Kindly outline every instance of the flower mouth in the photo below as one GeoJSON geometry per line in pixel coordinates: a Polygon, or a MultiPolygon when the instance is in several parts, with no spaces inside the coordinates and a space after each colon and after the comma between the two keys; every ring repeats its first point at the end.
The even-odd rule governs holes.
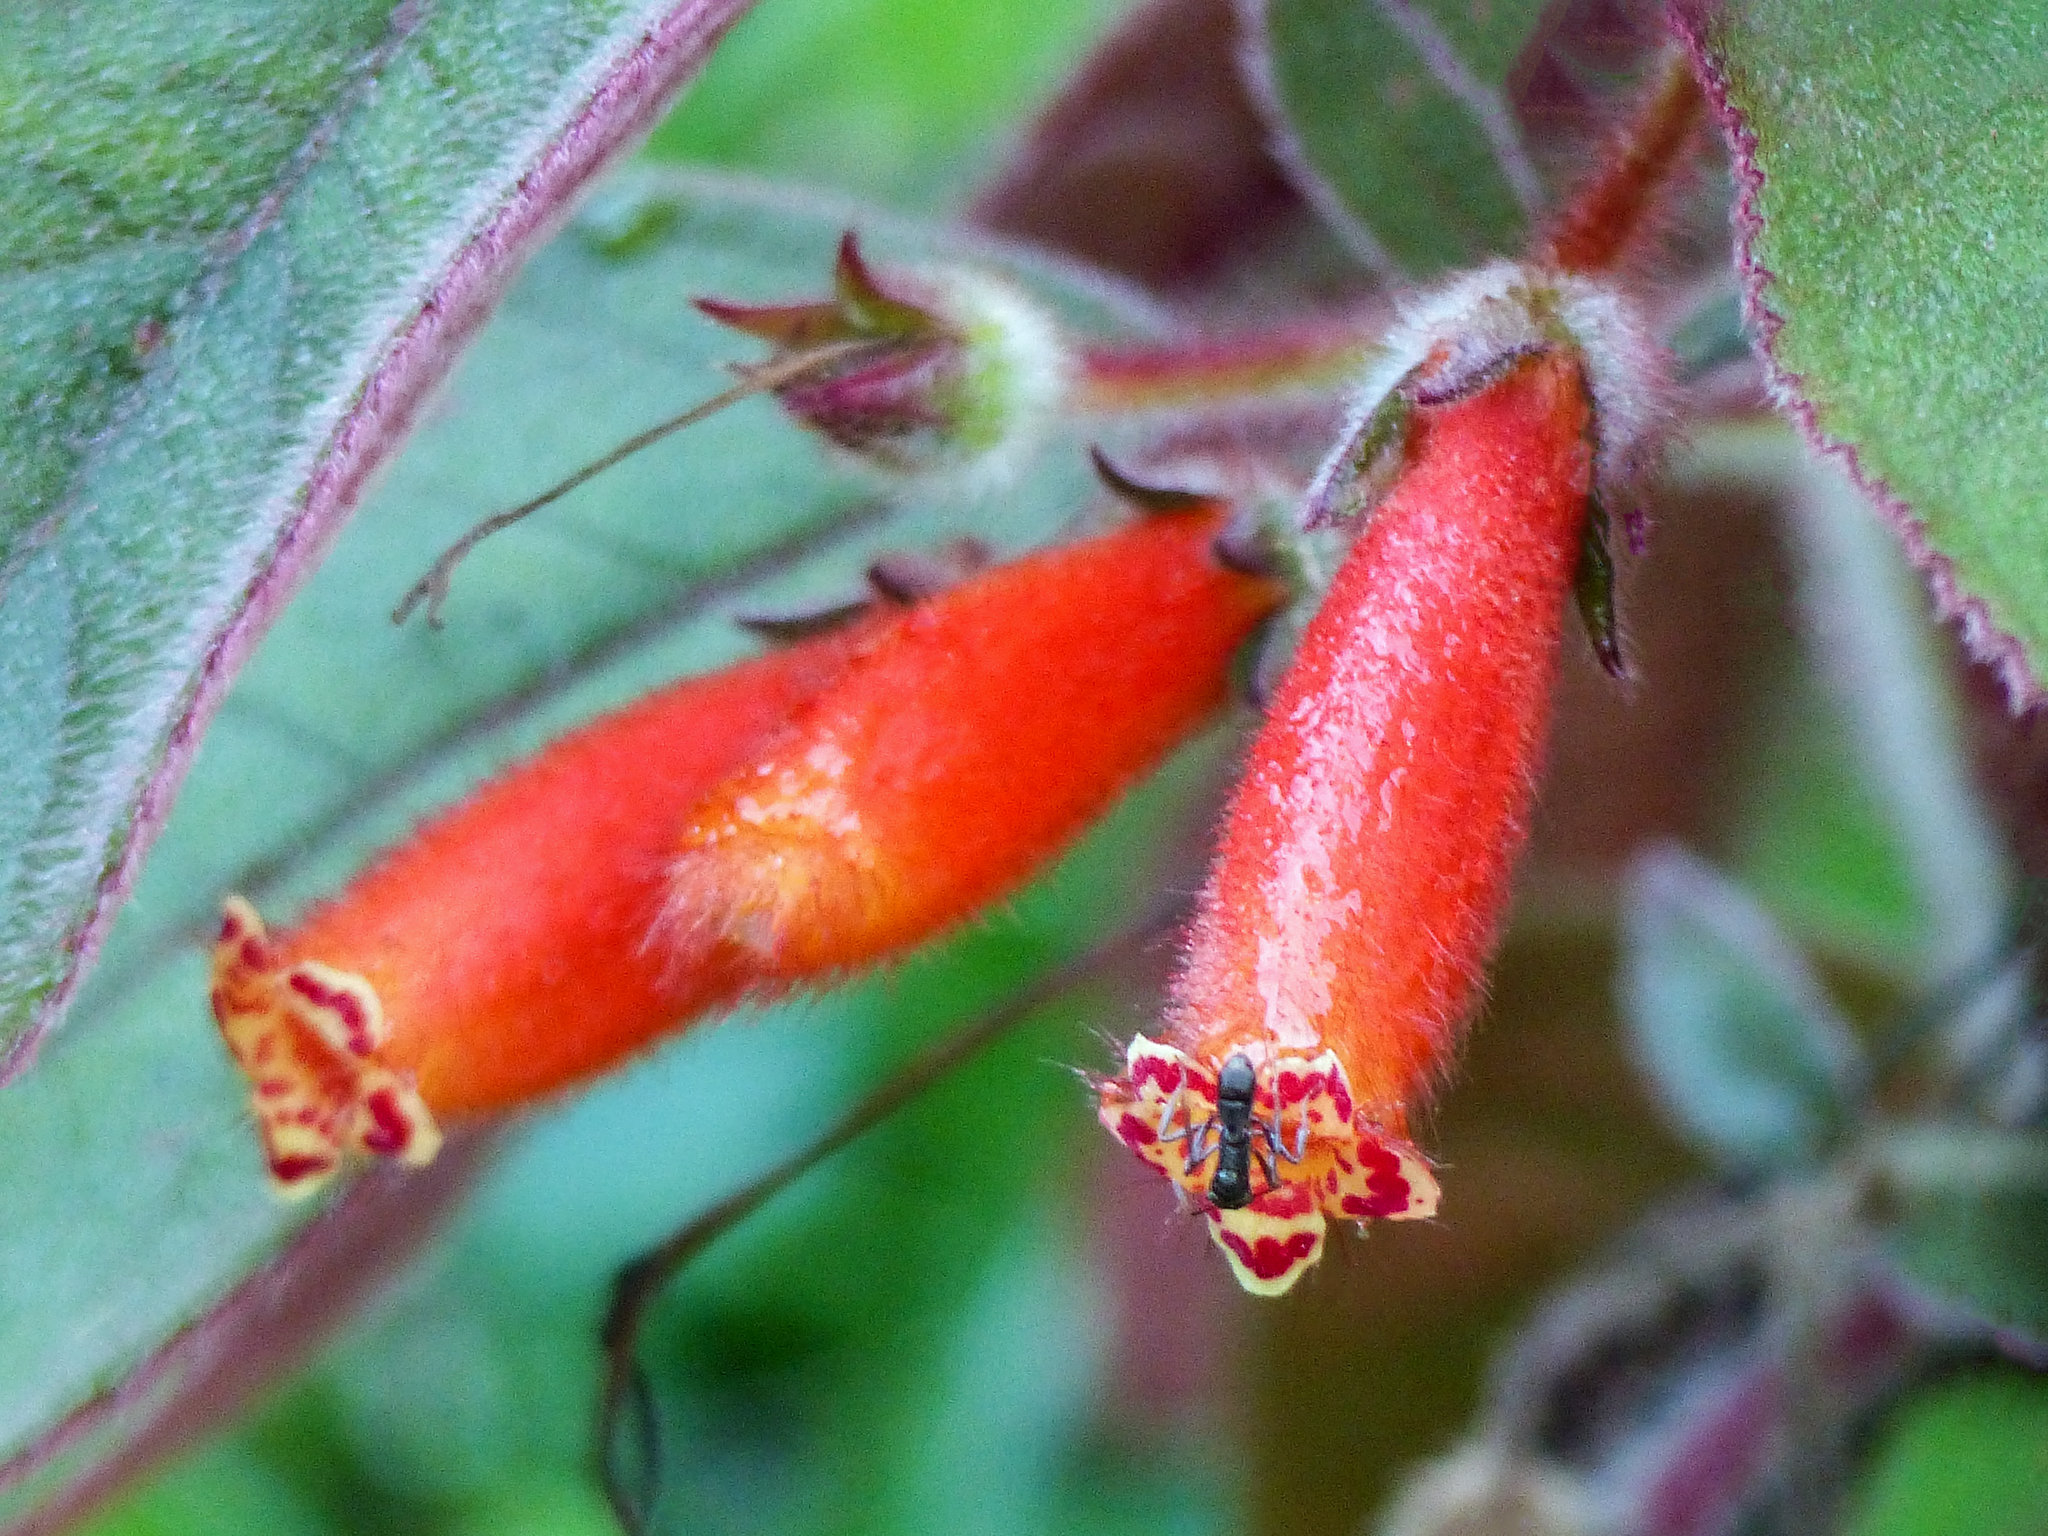
{"type": "Polygon", "coordinates": [[[364,978],[311,960],[289,961],[273,942],[252,906],[237,896],[228,898],[213,959],[212,1006],[223,1038],[251,1086],[251,1101],[273,1187],[294,1200],[316,1193],[353,1156],[387,1157],[415,1167],[432,1160],[442,1142],[441,1132],[411,1082],[383,1059],[382,1048],[391,1033],[376,993],[364,978]]]}
{"type": "Polygon", "coordinates": [[[1176,1185],[1207,1218],[1211,1236],[1225,1252],[1240,1283],[1255,1294],[1278,1295],[1320,1258],[1329,1221],[1410,1220],[1434,1216],[1441,1192],[1426,1162],[1412,1145],[1374,1125],[1356,1106],[1343,1065],[1331,1050],[1311,1058],[1246,1052],[1256,1081],[1247,1116],[1219,1097],[1219,1079],[1228,1063],[1201,1063],[1176,1048],[1138,1034],[1128,1047],[1125,1076],[1101,1084],[1098,1116],[1107,1130],[1176,1185]],[[1215,1185],[1234,1155],[1225,1145],[1226,1122],[1242,1119],[1239,1158],[1249,1182],[1248,1199],[1220,1199],[1215,1185]]]}

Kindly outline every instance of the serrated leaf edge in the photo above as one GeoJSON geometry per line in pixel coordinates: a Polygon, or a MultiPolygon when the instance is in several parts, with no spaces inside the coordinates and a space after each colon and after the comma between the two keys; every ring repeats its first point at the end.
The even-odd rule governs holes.
{"type": "Polygon", "coordinates": [[[1832,437],[1820,426],[1820,409],[1807,390],[1805,378],[1784,366],[1776,354],[1775,340],[1787,321],[1768,302],[1767,292],[1777,279],[1756,255],[1764,221],[1759,209],[1765,179],[1757,157],[1759,139],[1731,97],[1728,80],[1714,58],[1709,32],[1722,7],[1714,0],[1674,0],[1669,12],[1673,30],[1686,48],[1729,149],[1737,196],[1731,215],[1744,314],[1772,401],[1816,451],[1837,460],[1865,498],[1893,526],[1910,560],[1928,584],[1939,618],[1954,625],[1969,655],[1992,670],[2004,688],[2009,709],[2017,715],[2048,701],[2048,691],[2036,678],[2021,640],[1999,625],[1987,602],[1966,590],[1952,561],[1932,545],[1923,522],[1908,502],[1865,465],[1855,445],[1832,437]]]}

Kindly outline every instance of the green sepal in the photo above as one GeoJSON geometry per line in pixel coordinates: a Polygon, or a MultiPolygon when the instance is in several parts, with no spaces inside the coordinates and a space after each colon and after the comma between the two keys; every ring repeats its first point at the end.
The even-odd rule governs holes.
{"type": "Polygon", "coordinates": [[[1408,430],[1415,406],[1403,386],[1394,388],[1379,403],[1339,451],[1341,455],[1320,477],[1312,489],[1303,513],[1303,527],[1313,530],[1370,516],[1390,492],[1404,462],[1408,430]]]}
{"type": "Polygon", "coordinates": [[[860,252],[857,234],[849,228],[841,238],[834,269],[834,292],[852,335],[874,339],[927,338],[946,334],[948,328],[934,315],[924,309],[888,294],[860,252]]]}
{"type": "Polygon", "coordinates": [[[1098,446],[1090,446],[1090,456],[1096,475],[1108,489],[1120,499],[1149,515],[1172,515],[1183,514],[1214,506],[1218,500],[1216,496],[1180,488],[1157,486],[1137,481],[1118,468],[1098,446]]]}
{"type": "Polygon", "coordinates": [[[1578,612],[1594,652],[1602,667],[1617,680],[1628,680],[1629,670],[1621,647],[1616,602],[1616,567],[1611,548],[1611,520],[1597,492],[1589,496],[1573,585],[1578,612]]]}

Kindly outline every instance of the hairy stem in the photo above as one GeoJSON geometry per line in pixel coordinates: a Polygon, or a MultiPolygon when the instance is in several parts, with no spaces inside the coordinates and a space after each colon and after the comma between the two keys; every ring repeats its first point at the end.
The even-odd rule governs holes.
{"type": "Polygon", "coordinates": [[[1542,260],[1562,271],[1591,275],[1613,272],[1626,264],[1657,232],[1660,216],[1691,164],[1705,118],[1705,100],[1684,50],[1671,48],[1654,69],[1652,81],[1631,119],[1610,140],[1599,166],[1550,231],[1541,249],[1542,260]]]}
{"type": "Polygon", "coordinates": [[[1340,388],[1362,368],[1376,346],[1382,322],[1363,316],[1287,324],[1272,330],[1220,337],[1193,337],[1179,342],[1141,346],[1097,346],[1082,352],[1073,409],[1089,414],[1136,414],[1235,403],[1250,397],[1340,388]]]}

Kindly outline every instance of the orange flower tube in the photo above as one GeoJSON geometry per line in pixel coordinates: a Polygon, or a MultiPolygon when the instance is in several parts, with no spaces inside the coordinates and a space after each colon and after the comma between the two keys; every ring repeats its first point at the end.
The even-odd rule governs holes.
{"type": "Polygon", "coordinates": [[[1104,1126],[1194,1198],[1245,1287],[1266,1295],[1286,1290],[1320,1255],[1328,1220],[1414,1219],[1435,1214],[1439,1187],[1409,1138],[1409,1115],[1442,1072],[1475,996],[1524,832],[1595,468],[1592,396],[1581,354],[1567,343],[1519,344],[1481,366],[1443,349],[1408,378],[1396,476],[1339,572],[1273,699],[1231,806],[1165,1021],[1165,1041],[1133,1040],[1124,1077],[1102,1085],[1104,1126]]]}
{"type": "Polygon", "coordinates": [[[1284,595],[1274,582],[1225,568],[1212,549],[1225,509],[1212,503],[989,571],[937,596],[671,689],[573,733],[432,822],[286,935],[271,937],[247,902],[230,899],[214,958],[212,1001],[224,1038],[248,1077],[274,1183],[287,1194],[312,1192],[355,1153],[425,1162],[439,1145],[439,1121],[501,1110],[594,1074],[706,1008],[860,966],[917,943],[1015,887],[1223,701],[1233,650],[1284,595]]]}
{"type": "Polygon", "coordinates": [[[254,1108],[274,1185],[293,1196],[315,1191],[353,1151],[424,1163],[439,1145],[438,1120],[499,1110],[598,1072],[683,1019],[734,994],[743,979],[704,968],[683,969],[648,943],[665,898],[668,849],[677,817],[845,668],[870,631],[864,624],[676,685],[569,735],[430,822],[286,935],[272,938],[247,902],[230,897],[213,962],[212,1009],[232,1053],[252,1082],[254,1108]]]}
{"type": "Polygon", "coordinates": [[[1020,560],[923,603],[878,632],[837,684],[802,706],[772,749],[725,780],[690,815],[674,848],[667,942],[686,968],[721,965],[744,971],[768,991],[823,978],[906,949],[1015,888],[1225,701],[1234,650],[1286,595],[1277,582],[1225,566],[1214,549],[1228,512],[1223,504],[1183,498],[1187,510],[1154,513],[1112,534],[1020,560]]]}

